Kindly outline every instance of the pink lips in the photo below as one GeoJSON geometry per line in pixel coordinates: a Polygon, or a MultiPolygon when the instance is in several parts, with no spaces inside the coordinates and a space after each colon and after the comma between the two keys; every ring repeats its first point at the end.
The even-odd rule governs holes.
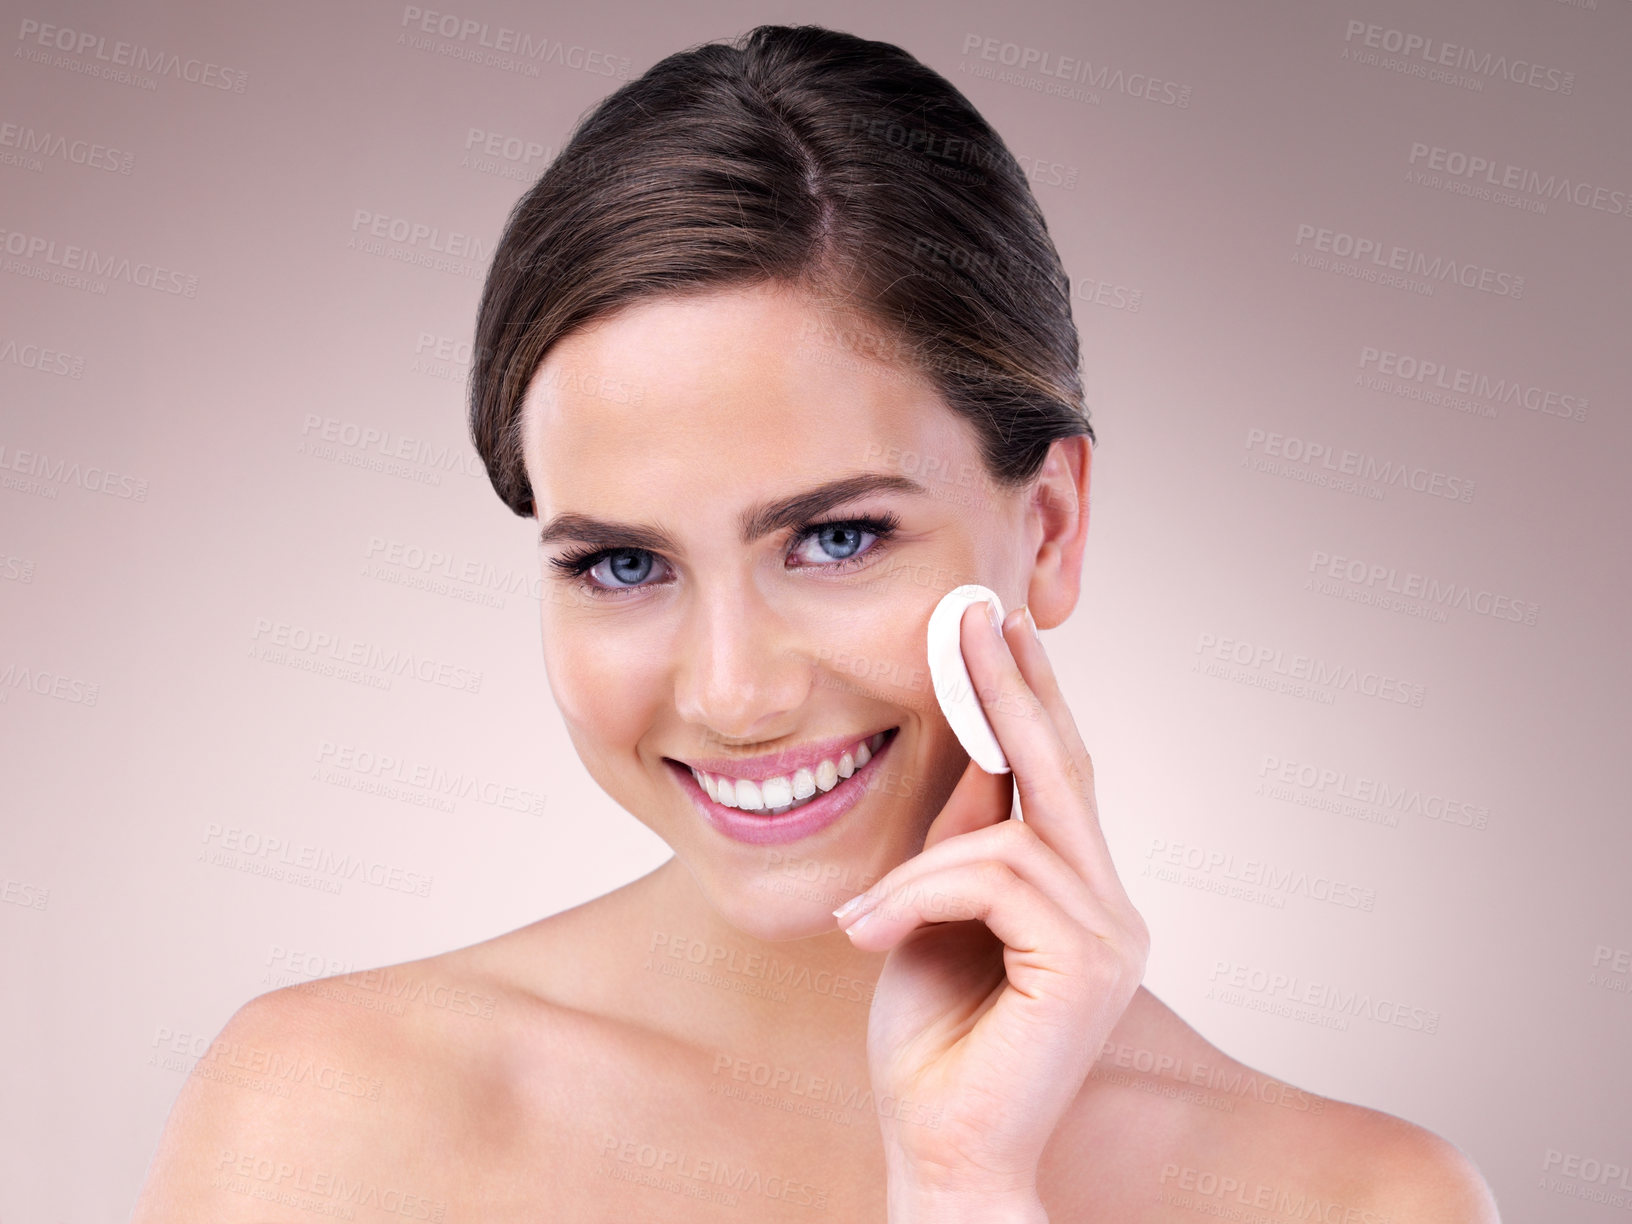
{"type": "Polygon", "coordinates": [[[759,845],[788,843],[810,836],[831,824],[857,803],[866,794],[875,763],[887,753],[899,731],[893,728],[868,762],[825,794],[777,816],[727,807],[712,799],[696,781],[687,765],[671,760],[667,762],[704,816],[717,831],[737,841],[759,845]]]}
{"type": "Polygon", "coordinates": [[[853,734],[808,742],[797,747],[750,758],[734,757],[687,758],[682,762],[704,772],[759,782],[780,776],[790,776],[802,767],[814,770],[823,759],[838,760],[840,754],[861,742],[872,738],[874,731],[859,735],[853,734]]]}

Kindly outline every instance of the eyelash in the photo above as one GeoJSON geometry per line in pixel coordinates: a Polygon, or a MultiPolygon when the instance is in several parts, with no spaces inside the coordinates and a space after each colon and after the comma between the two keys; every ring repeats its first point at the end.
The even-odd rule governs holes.
{"type": "MultiPolygon", "coordinates": [[[[827,527],[858,528],[876,537],[873,544],[849,557],[826,563],[816,563],[808,567],[830,571],[847,570],[883,552],[900,524],[899,516],[891,511],[880,515],[825,520],[806,523],[797,528],[792,540],[796,544],[827,527]]],[[[578,587],[600,598],[616,598],[620,592],[634,592],[656,584],[648,583],[633,586],[613,587],[598,586],[587,579],[588,572],[607,557],[622,553],[648,551],[641,549],[600,548],[578,550],[549,561],[557,572],[575,581],[578,587]]]]}

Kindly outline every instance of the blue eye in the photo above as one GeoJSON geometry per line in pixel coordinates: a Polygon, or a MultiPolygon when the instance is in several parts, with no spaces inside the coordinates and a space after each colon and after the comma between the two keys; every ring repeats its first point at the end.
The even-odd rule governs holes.
{"type": "MultiPolygon", "coordinates": [[[[843,571],[883,551],[886,543],[899,526],[899,517],[891,512],[884,515],[806,523],[795,532],[795,541],[816,540],[832,561],[806,561],[795,567],[843,571]],[[864,546],[864,536],[875,537],[871,546],[864,546]]],[[[615,592],[640,589],[651,584],[644,581],[652,571],[655,554],[644,549],[601,548],[570,553],[549,562],[560,575],[575,582],[580,588],[598,597],[613,597],[615,592]],[[592,572],[604,567],[609,571],[604,578],[592,572]]]]}
{"type": "Polygon", "coordinates": [[[651,554],[638,550],[620,550],[603,555],[608,564],[619,585],[638,585],[652,570],[651,554]]]}
{"type": "Polygon", "coordinates": [[[836,560],[847,560],[861,549],[861,538],[866,535],[874,534],[856,523],[828,523],[809,533],[809,538],[821,542],[823,548],[831,555],[837,554],[836,560]]]}

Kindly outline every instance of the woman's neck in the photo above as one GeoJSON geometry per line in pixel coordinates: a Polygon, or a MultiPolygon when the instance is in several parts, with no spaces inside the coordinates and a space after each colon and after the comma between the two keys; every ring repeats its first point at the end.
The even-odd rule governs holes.
{"type": "Polygon", "coordinates": [[[621,917],[615,937],[639,942],[639,973],[619,977],[628,984],[625,999],[633,1011],[684,1040],[764,1052],[785,1049],[864,1059],[867,1020],[873,989],[886,957],[857,950],[840,929],[798,940],[766,941],[742,932],[720,917],[679,858],[674,858],[617,892],[621,917]]]}

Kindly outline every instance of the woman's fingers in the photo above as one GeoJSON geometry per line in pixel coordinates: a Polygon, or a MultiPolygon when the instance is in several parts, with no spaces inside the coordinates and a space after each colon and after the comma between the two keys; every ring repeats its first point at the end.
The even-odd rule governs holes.
{"type": "Polygon", "coordinates": [[[960,835],[1007,820],[1013,806],[1013,774],[988,774],[971,759],[948,800],[929,827],[924,844],[925,849],[960,835]]]}
{"type": "Polygon", "coordinates": [[[896,867],[835,914],[842,928],[925,878],[947,869],[990,860],[1000,862],[1039,891],[1080,926],[1108,933],[1115,924],[1115,917],[1096,899],[1080,876],[1027,825],[1018,821],[1007,820],[943,841],[896,867]]]}
{"type": "Polygon", "coordinates": [[[1059,684],[1051,662],[1034,631],[1034,623],[1026,606],[1006,617],[1004,638],[1024,678],[1047,711],[1081,782],[1083,795],[1091,800],[1093,795],[1093,769],[1092,762],[1059,684]]]}
{"type": "Polygon", "coordinates": [[[1032,630],[1029,609],[1023,608],[1013,618],[1013,624],[1005,630],[1004,639],[1024,679],[1049,714],[1055,730],[1066,750],[1068,778],[1086,804],[1090,818],[1088,826],[1101,858],[1108,864],[1111,860],[1099,816],[1092,759],[1083,741],[1046,651],[1032,630]]]}
{"type": "MultiPolygon", "coordinates": [[[[979,920],[1017,957],[1019,966],[1048,971],[1062,986],[1077,979],[1087,943],[1097,941],[1038,889],[1003,862],[985,858],[932,871],[889,890],[870,911],[852,920],[846,930],[855,946],[870,951],[889,951],[920,925],[979,920]]],[[[1006,960],[1010,984],[1028,994],[1027,985],[1015,981],[1015,965],[1006,960]]]]}
{"type": "MultiPolygon", "coordinates": [[[[1144,975],[1148,954],[1148,935],[1142,922],[1103,929],[1082,925],[1037,886],[1000,859],[989,858],[955,864],[922,874],[887,892],[873,909],[851,921],[846,931],[856,948],[888,953],[919,928],[939,923],[979,921],[1003,943],[1006,984],[993,1015],[1035,1011],[1040,1004],[1048,1008],[1050,1027],[1082,1023],[1064,1019],[1058,1008],[1102,1010],[1120,1016],[1144,975]]],[[[998,1018],[996,1032],[1006,1023],[998,1018]]]]}
{"type": "MultiPolygon", "coordinates": [[[[1030,686],[1005,635],[993,630],[982,608],[974,617],[965,616],[963,650],[977,693],[1013,771],[1023,817],[1050,846],[1075,867],[1090,885],[1110,898],[1122,892],[1098,823],[1090,777],[1074,759],[1056,722],[1059,717],[1030,686]]],[[[1040,643],[1020,643],[1035,676],[1052,692],[1067,725],[1075,729],[1056,684],[1048,685],[1040,643]]],[[[1021,629],[1015,635],[1029,637],[1029,630],[1021,629]]]]}

